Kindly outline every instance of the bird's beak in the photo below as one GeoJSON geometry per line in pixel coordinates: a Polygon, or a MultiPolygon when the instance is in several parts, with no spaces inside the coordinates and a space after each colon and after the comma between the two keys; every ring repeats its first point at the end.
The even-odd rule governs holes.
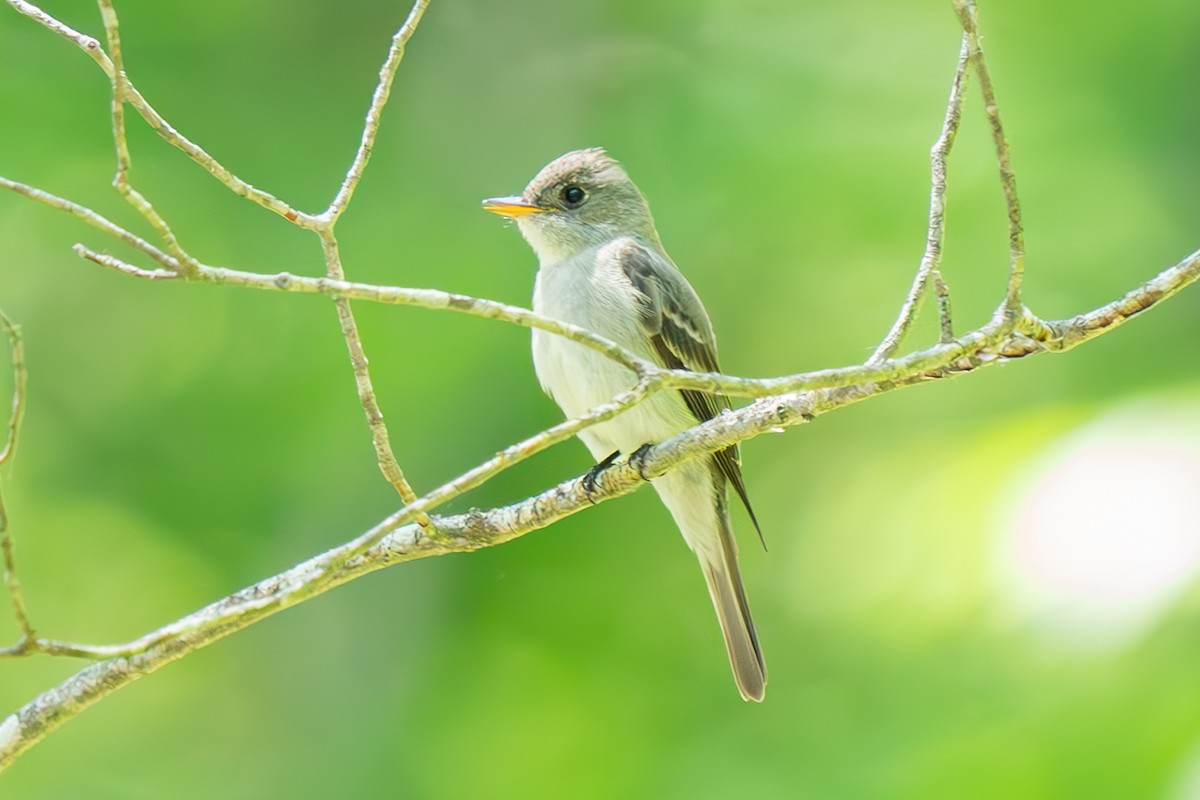
{"type": "Polygon", "coordinates": [[[537,213],[542,213],[546,210],[526,202],[519,196],[491,198],[483,200],[483,210],[510,218],[515,218],[537,213]]]}

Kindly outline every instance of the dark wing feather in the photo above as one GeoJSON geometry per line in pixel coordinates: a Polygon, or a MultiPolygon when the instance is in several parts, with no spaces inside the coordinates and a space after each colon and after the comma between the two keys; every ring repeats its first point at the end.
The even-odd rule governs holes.
{"type": "MultiPolygon", "coordinates": [[[[619,264],[638,295],[642,325],[660,363],[667,368],[706,372],[719,372],[714,334],[708,316],[693,289],[667,259],[654,253],[635,241],[629,239],[618,252],[619,264]]],[[[721,475],[730,482],[747,511],[761,541],[762,533],[750,503],[741,471],[738,447],[734,445],[713,454],[714,461],[721,475]]],[[[729,399],[723,395],[681,389],[680,394],[698,422],[708,421],[730,406],[729,399]]]]}

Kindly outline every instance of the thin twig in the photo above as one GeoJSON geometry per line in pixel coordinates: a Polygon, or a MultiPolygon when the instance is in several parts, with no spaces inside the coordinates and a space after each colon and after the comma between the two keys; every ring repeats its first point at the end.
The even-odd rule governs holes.
{"type": "Polygon", "coordinates": [[[180,150],[220,182],[236,194],[280,215],[300,227],[314,230],[319,224],[316,217],[296,209],[270,193],[255,187],[234,174],[198,145],[191,141],[172,126],[153,108],[132,83],[126,83],[126,99],[163,139],[180,150]]]}
{"type": "Polygon", "coordinates": [[[320,217],[331,223],[338,219],[347,206],[360,180],[371,155],[379,126],[383,109],[388,99],[393,81],[404,54],[406,44],[415,31],[428,5],[429,0],[416,0],[407,18],[393,37],[387,58],[379,73],[379,81],[374,92],[358,148],[354,160],[330,205],[320,217]]]}
{"type": "MultiPolygon", "coordinates": [[[[407,305],[462,313],[546,331],[567,338],[601,353],[624,366],[640,377],[661,380],[663,388],[686,389],[744,397],[766,397],[782,393],[836,387],[875,381],[887,381],[908,373],[936,370],[970,356],[999,341],[1005,335],[993,324],[959,337],[950,342],[876,364],[829,369],[772,378],[745,378],[718,374],[665,369],[590,331],[538,315],[524,308],[440,290],[382,286],[293,275],[289,273],[261,274],[200,264],[194,281],[264,290],[329,295],[386,304],[407,305]]],[[[173,276],[160,270],[148,271],[77,244],[73,249],[86,259],[135,278],[163,279],[173,276]]]]}
{"type": "Polygon", "coordinates": [[[1042,320],[1025,308],[1017,323],[1019,331],[1035,339],[1048,350],[1059,352],[1071,349],[1102,334],[1107,333],[1172,296],[1185,287],[1200,279],[1200,249],[1177,264],[1169,268],[1112,302],[1094,310],[1069,319],[1053,321],[1042,320]]]}
{"type": "MultiPolygon", "coordinates": [[[[327,277],[338,282],[346,278],[333,228],[349,203],[370,158],[384,109],[407,43],[415,31],[428,4],[428,0],[416,0],[407,18],[394,35],[366,116],[359,146],[352,163],[328,208],[319,217],[320,224],[317,230],[321,240],[326,266],[327,277]]],[[[412,505],[418,499],[400,466],[390,439],[389,431],[370,376],[369,366],[349,297],[333,295],[340,328],[349,353],[359,399],[366,418],[378,466],[387,481],[397,492],[405,505],[412,505]]],[[[421,511],[415,519],[424,527],[429,525],[429,517],[421,511]]]]}
{"type": "Polygon", "coordinates": [[[33,20],[80,48],[94,60],[111,80],[115,73],[114,65],[102,48],[99,41],[93,37],[82,33],[61,22],[34,5],[24,0],[5,0],[8,4],[20,13],[33,20]]]}
{"type": "MultiPolygon", "coordinates": [[[[826,369],[770,378],[750,378],[676,370],[665,370],[606,339],[576,326],[543,317],[527,309],[490,300],[436,290],[385,286],[298,276],[289,273],[265,274],[201,265],[196,281],[264,290],[344,296],[356,300],[452,311],[546,331],[567,338],[607,356],[641,377],[662,378],[664,388],[685,389],[759,399],[785,393],[895,380],[906,375],[940,370],[995,346],[1007,336],[1010,328],[1002,319],[925,349],[878,363],[826,369]]],[[[1122,300],[1128,309],[1137,304],[1139,312],[1200,278],[1200,251],[1195,252],[1122,300]]],[[[125,274],[135,275],[139,269],[76,244],[77,253],[125,274]]],[[[1057,341],[1060,337],[1055,333],[1047,346],[1053,349],[1075,346],[1073,340],[1057,341]]],[[[1025,312],[1028,319],[1038,319],[1029,312],[1025,312]]]]}
{"type": "MultiPolygon", "coordinates": [[[[280,215],[302,228],[315,229],[321,224],[318,216],[301,212],[270,193],[257,188],[235,175],[201,147],[193,142],[168,123],[151,105],[127,76],[124,80],[124,98],[163,139],[184,153],[202,168],[236,194],[280,215]]],[[[13,8],[75,44],[95,60],[111,81],[117,81],[117,68],[96,39],[74,30],[25,0],[4,0],[13,8]]]]}
{"type": "Polygon", "coordinates": [[[940,326],[943,333],[942,340],[947,341],[946,332],[952,329],[949,314],[949,295],[939,273],[945,234],[945,202],[947,183],[947,159],[953,147],[960,122],[963,99],[969,76],[968,67],[972,57],[971,43],[968,36],[964,33],[941,132],[931,149],[931,197],[925,250],[914,280],[897,319],[888,333],[866,363],[877,364],[894,355],[914,321],[932,275],[938,288],[940,326]]]}
{"type": "Polygon", "coordinates": [[[50,207],[65,211],[78,218],[94,228],[114,237],[145,254],[171,271],[177,271],[180,263],[171,256],[134,234],[92,210],[74,202],[50,193],[19,182],[0,177],[0,187],[50,207]]]}
{"type": "MultiPolygon", "coordinates": [[[[20,329],[0,310],[0,323],[8,338],[10,346],[13,388],[11,407],[4,444],[0,452],[0,466],[5,465],[14,457],[25,406],[26,369],[24,355],[24,347],[20,329]]],[[[29,619],[16,569],[14,547],[7,513],[2,494],[0,494],[0,548],[3,552],[4,580],[16,620],[22,637],[14,647],[22,647],[35,639],[35,633],[29,619]]]]}
{"type": "Polygon", "coordinates": [[[178,260],[182,272],[188,274],[194,270],[195,260],[183,250],[170,226],[147,199],[131,185],[129,178],[132,162],[127,140],[125,124],[125,101],[129,84],[124,67],[118,20],[115,9],[110,0],[97,0],[105,29],[109,53],[114,69],[111,80],[112,92],[111,111],[117,167],[112,184],[125,200],[137,210],[159,234],[171,254],[178,260]]]}
{"type": "Polygon", "coordinates": [[[949,289],[939,268],[933,268],[930,274],[935,288],[939,318],[940,342],[945,344],[954,340],[954,333],[951,301],[949,289]]]}
{"type": "MultiPolygon", "coordinates": [[[[276,211],[297,224],[319,230],[326,255],[328,276],[336,280],[344,279],[332,226],[346,207],[367,164],[390,88],[405,48],[428,4],[428,0],[418,0],[394,38],[369,110],[357,154],[329,209],[320,219],[298,213],[272,196],[243,182],[173,128],[148,104],[129,80],[124,69],[118,18],[111,0],[98,0],[108,45],[108,55],[100,62],[112,84],[112,119],[118,167],[113,182],[119,193],[151,223],[175,260],[171,272],[141,269],[118,259],[81,248],[76,251],[102,265],[140,278],[159,279],[194,276],[199,264],[183,250],[169,225],[129,180],[132,161],[126,137],[124,107],[128,100],[164,138],[193,158],[234,191],[276,211]]],[[[380,469],[407,505],[417,499],[393,452],[384,419],[372,386],[366,358],[348,298],[334,297],[339,321],[350,355],[360,399],[366,415],[380,469]]],[[[100,52],[94,39],[81,35],[28,3],[12,0],[15,8],[92,53],[100,52]]],[[[58,207],[71,209],[61,198],[42,197],[58,207]]],[[[422,515],[423,525],[429,521],[422,515]]]]}
{"type": "MultiPolygon", "coordinates": [[[[889,380],[911,373],[937,370],[996,344],[1005,334],[995,323],[957,337],[953,341],[872,365],[856,365],[771,378],[746,378],[718,374],[665,369],[590,331],[545,317],[528,310],[490,300],[436,290],[382,286],[279,273],[272,275],[200,265],[195,281],[265,290],[343,296],[351,299],[452,311],[550,332],[591,348],[628,368],[639,377],[661,379],[663,388],[685,389],[743,397],[761,398],[779,394],[889,380]]],[[[138,268],[76,245],[76,251],[89,259],[126,274],[136,275],[138,268]]]]}
{"type": "MultiPolygon", "coordinates": [[[[369,362],[364,350],[349,298],[341,295],[333,295],[340,329],[348,350],[359,399],[367,421],[378,466],[385,478],[397,492],[405,505],[411,505],[417,498],[398,462],[391,444],[388,429],[374,390],[369,370],[369,362]]],[[[344,272],[331,220],[329,227],[319,230],[329,278],[336,281],[344,281],[344,272]]],[[[429,524],[429,518],[422,511],[418,520],[423,527],[429,524]]]]}
{"type": "MultiPolygon", "coordinates": [[[[286,272],[264,274],[199,264],[194,280],[198,282],[241,287],[270,291],[335,296],[390,305],[407,305],[439,310],[449,310],[477,317],[500,320],[526,328],[535,328],[559,335],[602,353],[640,377],[661,370],[652,362],[638,356],[608,339],[576,326],[539,315],[527,309],[486,299],[439,290],[376,285],[297,275],[286,272]]],[[[109,255],[99,253],[78,243],[73,249],[80,256],[127,275],[153,279],[172,277],[169,270],[145,270],[109,255]]]]}
{"type": "Polygon", "coordinates": [[[114,271],[133,277],[157,281],[178,279],[180,274],[170,270],[157,269],[149,270],[141,268],[110,255],[97,252],[77,243],[72,248],[75,253],[85,259],[114,271]]]}
{"type": "Polygon", "coordinates": [[[1024,277],[1025,251],[1020,207],[1007,139],[1003,129],[991,79],[979,38],[977,9],[973,0],[954,0],[955,9],[971,49],[976,73],[994,143],[1001,184],[1007,211],[1009,233],[1008,238],[1010,263],[1008,284],[1004,302],[998,312],[1009,325],[1015,324],[1022,313],[1021,291],[1024,277]]]}
{"type": "Polygon", "coordinates": [[[14,457],[25,406],[26,369],[24,355],[24,346],[20,328],[10,320],[4,312],[0,310],[0,325],[4,330],[10,344],[11,360],[13,379],[13,392],[10,417],[8,422],[4,444],[0,452],[0,467],[10,461],[14,457]]]}

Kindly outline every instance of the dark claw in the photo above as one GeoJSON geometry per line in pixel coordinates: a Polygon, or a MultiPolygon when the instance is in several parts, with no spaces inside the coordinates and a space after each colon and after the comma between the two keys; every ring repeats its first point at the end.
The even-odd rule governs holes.
{"type": "Polygon", "coordinates": [[[653,444],[648,442],[642,445],[633,452],[629,458],[629,463],[634,466],[641,478],[647,482],[651,479],[644,473],[644,462],[653,444]]]}
{"type": "Polygon", "coordinates": [[[595,492],[597,488],[597,482],[601,473],[615,462],[621,454],[619,450],[612,453],[600,462],[592,466],[585,474],[582,479],[582,484],[589,501],[594,502],[592,496],[595,492]]]}

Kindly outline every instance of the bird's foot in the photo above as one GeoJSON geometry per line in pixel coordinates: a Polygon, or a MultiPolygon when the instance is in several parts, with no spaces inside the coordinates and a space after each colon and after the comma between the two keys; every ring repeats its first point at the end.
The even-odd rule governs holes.
{"type": "Polygon", "coordinates": [[[653,443],[647,442],[636,449],[630,456],[628,460],[631,465],[635,467],[640,477],[645,481],[651,480],[645,473],[644,468],[644,462],[650,450],[653,446],[653,443]]]}
{"type": "Polygon", "coordinates": [[[593,466],[586,472],[581,481],[584,490],[590,502],[595,503],[593,496],[597,489],[597,482],[599,477],[602,472],[614,463],[621,454],[620,450],[616,450],[601,461],[593,466]]]}

